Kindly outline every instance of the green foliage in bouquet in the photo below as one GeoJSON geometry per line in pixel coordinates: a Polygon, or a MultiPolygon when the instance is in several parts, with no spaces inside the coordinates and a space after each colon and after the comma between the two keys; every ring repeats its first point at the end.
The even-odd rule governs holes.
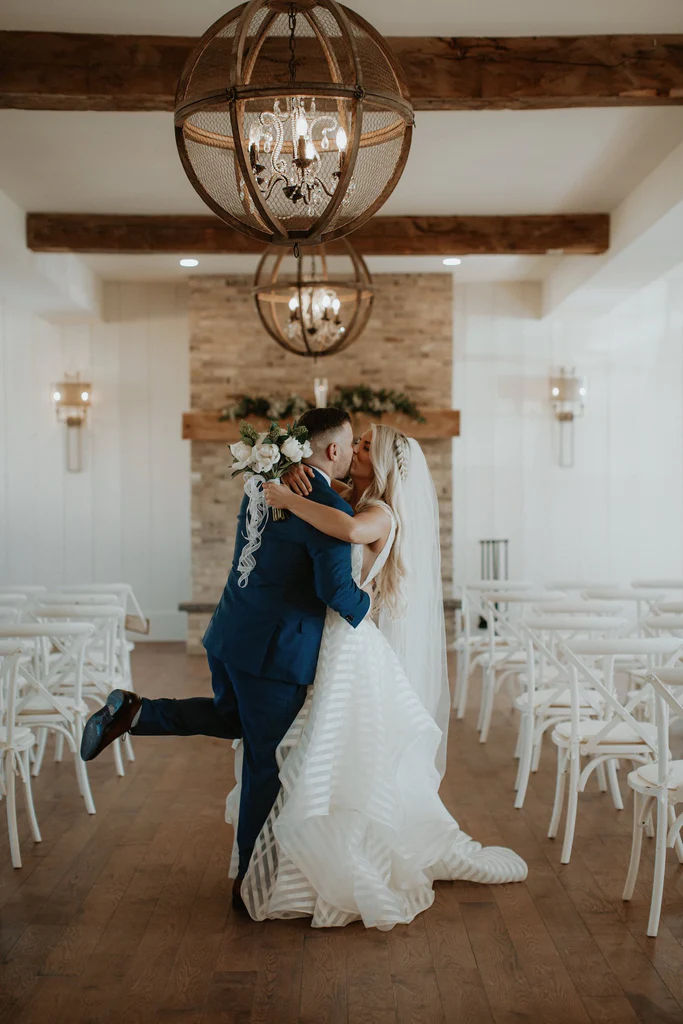
{"type": "Polygon", "coordinates": [[[386,389],[374,390],[364,385],[357,385],[344,387],[338,386],[335,391],[330,404],[352,414],[357,413],[367,413],[375,416],[380,420],[383,414],[401,413],[421,423],[427,422],[416,405],[405,393],[386,389]]]}

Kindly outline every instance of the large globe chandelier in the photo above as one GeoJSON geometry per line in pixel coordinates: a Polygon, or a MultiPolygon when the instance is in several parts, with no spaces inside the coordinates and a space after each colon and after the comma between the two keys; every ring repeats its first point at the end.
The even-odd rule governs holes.
{"type": "Polygon", "coordinates": [[[176,94],[175,127],[179,153],[190,182],[208,206],[224,221],[247,235],[275,245],[317,244],[351,233],[374,214],[391,194],[404,168],[411,142],[413,111],[401,69],[383,37],[359,15],[333,0],[252,0],[223,16],[205,33],[184,67],[176,94]]]}
{"type": "Polygon", "coordinates": [[[364,262],[345,238],[334,249],[342,249],[342,255],[329,257],[324,246],[306,247],[297,260],[281,247],[269,247],[260,262],[255,275],[253,294],[260,319],[267,332],[282,347],[294,354],[315,359],[340,352],[360,336],[369,319],[373,301],[372,279],[364,262]]]}

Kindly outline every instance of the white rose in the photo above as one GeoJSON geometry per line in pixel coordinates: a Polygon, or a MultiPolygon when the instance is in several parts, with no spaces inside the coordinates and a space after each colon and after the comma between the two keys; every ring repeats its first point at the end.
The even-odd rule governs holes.
{"type": "Polygon", "coordinates": [[[258,473],[264,473],[269,472],[280,459],[280,451],[277,445],[268,443],[258,443],[253,447],[249,465],[258,473]]]}
{"type": "Polygon", "coordinates": [[[230,445],[230,450],[235,460],[233,469],[238,470],[242,469],[248,464],[252,454],[252,446],[242,441],[240,441],[230,445]]]}
{"type": "Polygon", "coordinates": [[[293,463],[299,463],[303,457],[303,447],[299,441],[294,437],[290,437],[281,447],[281,452],[284,457],[293,463]]]}
{"type": "Polygon", "coordinates": [[[303,459],[312,457],[313,452],[310,444],[308,440],[306,440],[303,445],[302,450],[302,455],[303,459]]]}

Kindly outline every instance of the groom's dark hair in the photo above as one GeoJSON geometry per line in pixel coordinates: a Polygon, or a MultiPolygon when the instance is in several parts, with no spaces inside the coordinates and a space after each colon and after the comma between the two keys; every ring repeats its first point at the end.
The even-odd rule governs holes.
{"type": "Polygon", "coordinates": [[[332,407],[310,409],[299,418],[297,425],[307,427],[310,443],[316,449],[324,442],[331,443],[333,436],[344,424],[352,422],[350,416],[346,411],[332,407]]]}

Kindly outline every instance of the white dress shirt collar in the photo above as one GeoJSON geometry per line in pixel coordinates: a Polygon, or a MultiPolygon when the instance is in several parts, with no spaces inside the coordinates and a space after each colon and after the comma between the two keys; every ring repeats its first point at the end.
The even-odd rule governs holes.
{"type": "Polygon", "coordinates": [[[329,486],[331,486],[331,479],[329,475],[324,471],[318,468],[319,467],[312,466],[315,472],[322,476],[329,486]]]}

